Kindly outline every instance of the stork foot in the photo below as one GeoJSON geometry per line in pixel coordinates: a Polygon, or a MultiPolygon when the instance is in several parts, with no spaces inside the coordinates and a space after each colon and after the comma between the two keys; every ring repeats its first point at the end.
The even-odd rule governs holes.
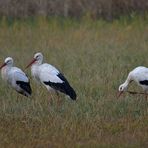
{"type": "Polygon", "coordinates": [[[49,105],[52,105],[53,104],[53,100],[51,94],[48,98],[49,105]]]}
{"type": "Polygon", "coordinates": [[[145,99],[147,102],[148,95],[146,93],[145,95],[145,99]]]}
{"type": "Polygon", "coordinates": [[[57,98],[57,106],[61,106],[62,101],[61,100],[60,96],[58,92],[56,92],[57,98]]]}

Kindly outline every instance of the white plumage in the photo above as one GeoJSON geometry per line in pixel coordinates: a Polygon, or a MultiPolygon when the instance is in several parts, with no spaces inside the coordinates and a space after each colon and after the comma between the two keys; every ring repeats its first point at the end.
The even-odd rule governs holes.
{"type": "Polygon", "coordinates": [[[59,72],[60,73],[56,68],[49,64],[44,63],[45,64],[41,64],[39,67],[37,64],[33,64],[31,68],[31,70],[33,77],[37,78],[38,81],[39,79],[41,83],[48,81],[55,83],[63,83],[63,82],[58,76],[59,72]]]}
{"type": "Polygon", "coordinates": [[[127,90],[129,83],[132,83],[130,82],[135,81],[138,85],[142,87],[147,98],[148,86],[148,68],[142,66],[138,66],[140,67],[137,67],[129,73],[127,78],[125,82],[119,86],[119,92],[120,92],[118,96],[119,98],[121,94],[127,90]]]}
{"type": "Polygon", "coordinates": [[[1,71],[1,75],[3,80],[6,81],[7,84],[9,85],[18,92],[28,97],[29,96],[30,96],[32,91],[29,83],[29,80],[25,73],[20,69],[16,67],[13,67],[13,59],[10,57],[9,57],[5,59],[4,64],[0,67],[1,71]]]}
{"type": "Polygon", "coordinates": [[[43,56],[42,53],[36,53],[34,56],[33,60],[31,62],[27,67],[31,66],[31,72],[34,79],[38,82],[39,82],[45,86],[49,91],[53,90],[61,92],[69,96],[70,96],[71,99],[76,100],[76,94],[72,87],[71,87],[69,83],[66,79],[55,67],[51,65],[46,63],[42,64],[43,60],[43,56]]]}

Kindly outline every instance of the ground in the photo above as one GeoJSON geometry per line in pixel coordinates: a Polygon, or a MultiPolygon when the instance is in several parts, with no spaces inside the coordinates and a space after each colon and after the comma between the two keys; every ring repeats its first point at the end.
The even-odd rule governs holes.
{"type": "MultiPolygon", "coordinates": [[[[77,100],[73,101],[64,95],[60,94],[61,100],[61,104],[57,106],[57,96],[53,94],[53,103],[49,104],[48,98],[49,94],[45,88],[36,84],[31,77],[31,82],[33,93],[31,98],[27,98],[17,94],[14,90],[11,89],[0,79],[0,143],[1,147],[78,147],[148,147],[148,100],[146,101],[143,95],[131,95],[126,93],[118,100],[116,96],[119,85],[124,82],[129,72],[136,67],[141,65],[148,66],[148,23],[147,19],[144,20],[140,17],[136,17],[131,20],[127,18],[123,18],[109,22],[101,20],[95,21],[85,18],[81,21],[69,19],[64,20],[57,18],[47,20],[44,18],[37,18],[33,20],[10,20],[2,19],[0,25],[0,64],[4,61],[5,57],[10,56],[14,58],[15,65],[23,69],[30,78],[30,69],[25,70],[25,67],[33,57],[34,53],[39,51],[43,53],[45,61],[57,67],[63,73],[77,93],[77,100]]],[[[128,90],[143,91],[139,87],[132,83],[128,90]]]]}

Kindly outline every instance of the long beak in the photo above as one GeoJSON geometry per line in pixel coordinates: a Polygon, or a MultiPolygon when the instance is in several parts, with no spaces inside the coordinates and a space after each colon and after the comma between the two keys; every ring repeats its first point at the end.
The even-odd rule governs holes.
{"type": "Polygon", "coordinates": [[[37,59],[33,59],[26,67],[25,69],[26,69],[32,65],[36,60],[37,59]]]}
{"type": "Polygon", "coordinates": [[[5,65],[6,67],[6,63],[3,63],[0,67],[1,70],[5,65]]]}
{"type": "Polygon", "coordinates": [[[123,93],[125,91],[120,91],[119,93],[118,91],[117,98],[118,100],[119,98],[123,93]]]}

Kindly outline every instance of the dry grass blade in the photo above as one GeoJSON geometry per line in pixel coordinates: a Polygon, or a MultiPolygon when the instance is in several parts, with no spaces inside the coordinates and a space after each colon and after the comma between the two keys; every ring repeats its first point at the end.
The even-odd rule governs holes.
{"type": "Polygon", "coordinates": [[[148,94],[141,92],[130,91],[126,91],[129,93],[135,95],[133,94],[137,94],[148,95],[148,94]]]}
{"type": "MultiPolygon", "coordinates": [[[[48,99],[49,95],[44,87],[37,85],[31,78],[31,84],[33,92],[31,99],[27,99],[21,96],[17,96],[17,93],[10,89],[0,80],[0,140],[0,147],[60,147],[114,147],[148,147],[148,102],[140,95],[128,95],[119,101],[116,100],[115,93],[119,85],[125,80],[129,71],[138,65],[148,65],[148,32],[148,22],[139,17],[136,17],[129,21],[129,18],[123,18],[109,23],[102,20],[94,21],[87,19],[80,21],[69,19],[64,20],[55,18],[48,20],[41,17],[28,20],[15,20],[15,21],[3,19],[0,24],[0,58],[1,62],[6,56],[12,56],[15,61],[15,65],[23,69],[33,56],[35,52],[41,51],[45,56],[45,61],[52,64],[62,71],[78,95],[78,99],[75,103],[60,93],[61,103],[59,108],[56,102],[57,98],[53,94],[53,101],[50,106],[48,99]]],[[[130,87],[131,90],[137,90],[136,86],[131,84],[130,87]]],[[[25,71],[30,78],[30,69],[25,71]]]]}

